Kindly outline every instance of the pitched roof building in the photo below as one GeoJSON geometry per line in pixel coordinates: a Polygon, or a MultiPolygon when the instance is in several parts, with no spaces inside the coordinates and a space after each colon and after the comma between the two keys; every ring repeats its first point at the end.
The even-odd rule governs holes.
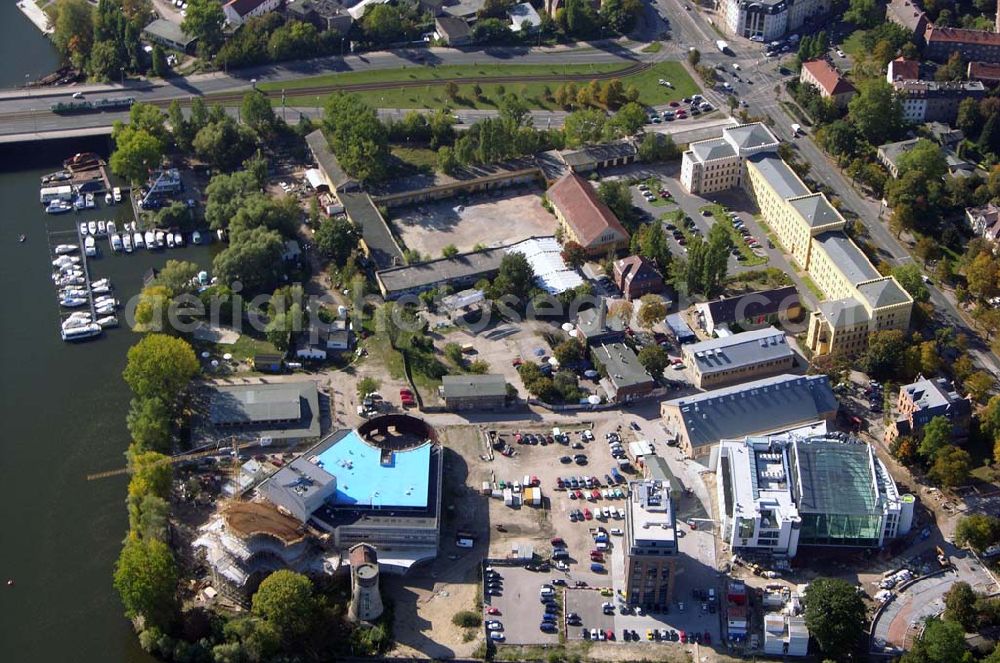
{"type": "Polygon", "coordinates": [[[786,374],[666,401],[661,404],[661,416],[664,427],[676,435],[681,449],[691,457],[700,457],[708,454],[711,447],[721,440],[790,429],[821,420],[832,420],[839,407],[826,375],[801,376],[786,374]]]}
{"type": "Polygon", "coordinates": [[[278,9],[282,5],[282,0],[229,0],[223,7],[223,12],[228,22],[234,26],[238,26],[251,17],[260,16],[278,9]]]}
{"type": "Polygon", "coordinates": [[[638,299],[644,295],[662,292],[664,285],[663,278],[653,262],[637,255],[633,255],[614,262],[614,280],[616,285],[622,292],[627,300],[631,301],[638,299]]]}
{"type": "Polygon", "coordinates": [[[456,46],[469,44],[472,40],[472,32],[469,23],[463,18],[444,15],[435,18],[435,27],[439,39],[447,45],[456,46]]]}
{"type": "Polygon", "coordinates": [[[920,65],[919,61],[897,56],[897,58],[889,62],[887,68],[887,82],[892,83],[898,80],[920,80],[920,65]]]}
{"type": "Polygon", "coordinates": [[[981,62],[969,62],[967,70],[967,78],[971,80],[977,80],[989,85],[995,85],[1000,82],[1000,64],[981,62]]]}
{"type": "Polygon", "coordinates": [[[856,92],[854,86],[848,81],[825,59],[803,62],[800,78],[801,83],[810,84],[817,87],[822,97],[832,99],[838,106],[844,106],[856,92]]]}
{"type": "Polygon", "coordinates": [[[548,190],[546,195],[564,232],[566,241],[574,241],[581,245],[590,255],[600,255],[626,248],[629,242],[630,235],[611,210],[600,200],[594,187],[576,173],[570,172],[554,183],[548,190]]]}
{"type": "Polygon", "coordinates": [[[795,363],[795,353],[788,344],[784,333],[770,327],[709,340],[683,346],[684,361],[692,370],[695,387],[707,389],[777,374],[791,369],[795,363]]]}
{"type": "Polygon", "coordinates": [[[995,243],[1000,235],[1000,208],[993,203],[989,203],[980,207],[966,208],[965,212],[967,221],[971,229],[975,234],[995,243]]]}
{"type": "Polygon", "coordinates": [[[1000,33],[991,31],[937,26],[928,23],[924,33],[925,46],[923,52],[924,58],[939,62],[946,62],[951,55],[956,52],[966,61],[977,61],[991,63],[1000,63],[1000,33]]]}
{"type": "Polygon", "coordinates": [[[496,409],[504,406],[507,394],[507,382],[502,374],[488,374],[486,375],[447,375],[443,377],[440,392],[447,408],[451,410],[486,409],[496,409]]]}
{"type": "Polygon", "coordinates": [[[942,416],[948,419],[953,425],[953,436],[958,439],[964,439],[968,434],[972,408],[969,400],[959,395],[953,384],[942,378],[934,380],[921,377],[916,382],[900,387],[897,403],[898,417],[894,423],[888,426],[885,432],[885,439],[887,443],[900,436],[910,436],[919,437],[924,427],[935,417],[942,416]]]}
{"type": "Polygon", "coordinates": [[[717,328],[737,325],[744,331],[783,320],[796,319],[801,315],[802,308],[796,286],[786,286],[777,289],[749,292],[741,295],[726,297],[696,305],[697,316],[702,327],[709,335],[715,335],[717,328]]]}

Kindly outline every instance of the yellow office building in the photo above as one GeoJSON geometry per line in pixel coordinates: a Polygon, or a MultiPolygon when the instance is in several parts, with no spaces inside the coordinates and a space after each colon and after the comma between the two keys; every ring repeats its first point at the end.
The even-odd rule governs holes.
{"type": "MultiPolygon", "coordinates": [[[[814,354],[840,353],[853,354],[865,350],[869,334],[878,330],[908,328],[913,300],[893,277],[882,276],[863,253],[843,231],[846,221],[822,193],[812,193],[785,162],[777,156],[775,147],[739,157],[741,162],[739,183],[756,202],[763,218],[783,247],[810,277],[826,298],[811,316],[805,343],[814,354]]],[[[716,187],[691,187],[687,185],[701,183],[697,176],[684,180],[685,171],[697,175],[700,169],[695,162],[706,151],[698,142],[690,146],[682,164],[682,184],[695,193],[716,187]]],[[[724,132],[739,130],[744,134],[752,133],[748,127],[764,125],[744,125],[724,132]]],[[[703,142],[715,144],[722,138],[703,142]]]]}

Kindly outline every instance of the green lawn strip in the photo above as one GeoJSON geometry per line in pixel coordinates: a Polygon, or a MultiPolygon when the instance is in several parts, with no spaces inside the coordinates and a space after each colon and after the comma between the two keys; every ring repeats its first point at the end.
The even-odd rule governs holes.
{"type": "Polygon", "coordinates": [[[658,177],[651,177],[634,183],[641,183],[649,187],[651,193],[656,197],[654,201],[649,202],[650,205],[654,207],[664,207],[672,205],[676,205],[676,201],[672,197],[668,199],[659,195],[659,191],[664,187],[663,183],[658,177]]]}
{"type": "Polygon", "coordinates": [[[827,298],[807,274],[803,272],[799,275],[803,282],[816,298],[819,301],[823,301],[827,298]]]}
{"type": "Polygon", "coordinates": [[[649,44],[642,48],[641,51],[645,53],[657,53],[661,51],[663,47],[662,43],[657,41],[649,44]]]}
{"type": "Polygon", "coordinates": [[[412,147],[400,145],[394,145],[390,147],[392,155],[399,161],[399,176],[420,173],[433,173],[437,166],[437,152],[428,148],[420,147],[412,147]]]}
{"type": "Polygon", "coordinates": [[[867,55],[863,40],[866,31],[862,28],[853,32],[843,43],[841,48],[846,53],[854,58],[864,55],[867,55]]]}
{"type": "Polygon", "coordinates": [[[743,258],[741,265],[747,267],[754,267],[766,264],[768,261],[767,257],[761,257],[754,253],[752,249],[748,246],[743,236],[734,226],[726,214],[725,208],[718,204],[714,204],[702,208],[699,211],[709,210],[714,218],[716,223],[722,225],[729,232],[732,242],[743,258]]]}
{"type": "MultiPolygon", "coordinates": [[[[556,81],[501,82],[479,84],[483,94],[477,98],[474,92],[475,84],[460,84],[455,98],[449,98],[445,91],[445,78],[434,79],[420,78],[399,78],[400,70],[380,72],[387,75],[383,82],[397,82],[403,80],[427,80],[427,85],[412,87],[395,87],[355,92],[368,105],[381,108],[437,109],[447,107],[457,112],[463,109],[496,109],[496,100],[502,96],[501,91],[517,95],[532,109],[561,110],[554,102],[545,98],[545,89],[553,94],[560,83],[556,81]]],[[[700,89],[678,62],[662,62],[645,71],[620,78],[625,85],[635,85],[639,91],[639,102],[646,105],[661,105],[696,94],[700,89]],[[675,86],[671,89],[657,83],[661,78],[669,81],[675,86]]],[[[294,90],[290,90],[286,102],[289,106],[318,107],[326,95],[295,95],[294,90]]],[[[621,69],[618,65],[581,65],[566,65],[577,68],[581,71],[555,71],[554,75],[578,73],[606,73],[621,69]]],[[[531,65],[511,65],[493,76],[538,75],[519,69],[531,65]]],[[[338,79],[324,84],[358,82],[338,79]]],[[[476,74],[477,69],[451,78],[476,74]]],[[[280,98],[272,94],[272,103],[280,103],[280,98]]],[[[415,74],[417,70],[407,70],[407,75],[415,74]]],[[[587,84],[577,81],[578,86],[587,84]]],[[[339,74],[346,77],[353,74],[339,74]]]]}
{"type": "Polygon", "coordinates": [[[549,65],[540,64],[526,65],[445,65],[432,67],[424,65],[392,69],[340,72],[332,73],[289,81],[258,84],[257,88],[266,91],[279,91],[283,89],[289,92],[306,87],[419,81],[442,82],[458,78],[514,78],[520,76],[551,76],[600,74],[613,72],[631,66],[628,62],[610,63],[549,65]]]}

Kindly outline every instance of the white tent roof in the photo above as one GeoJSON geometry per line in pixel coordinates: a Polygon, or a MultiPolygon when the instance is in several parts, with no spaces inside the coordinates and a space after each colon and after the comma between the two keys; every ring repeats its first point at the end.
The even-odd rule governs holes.
{"type": "Polygon", "coordinates": [[[521,253],[526,257],[536,276],[536,280],[539,286],[551,294],[558,294],[583,284],[583,280],[578,272],[568,267],[561,257],[561,247],[554,237],[530,238],[512,246],[507,249],[508,253],[521,253]]]}
{"type": "Polygon", "coordinates": [[[311,168],[306,170],[304,174],[306,179],[312,188],[316,189],[327,184],[318,168],[311,168]]]}

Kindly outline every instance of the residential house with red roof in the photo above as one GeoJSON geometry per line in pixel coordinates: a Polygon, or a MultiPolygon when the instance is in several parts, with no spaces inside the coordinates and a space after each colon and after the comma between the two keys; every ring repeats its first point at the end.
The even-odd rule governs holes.
{"type": "Polygon", "coordinates": [[[564,235],[564,242],[572,241],[577,242],[592,256],[598,256],[624,249],[629,246],[630,235],[611,210],[600,200],[594,187],[587,181],[575,173],[569,172],[551,186],[546,195],[559,222],[564,235]]]}
{"type": "Polygon", "coordinates": [[[815,86],[822,97],[831,99],[839,106],[844,107],[857,92],[852,84],[842,77],[840,73],[826,60],[814,60],[803,63],[800,78],[801,83],[815,86]]]}
{"type": "Polygon", "coordinates": [[[614,282],[628,301],[636,300],[647,294],[653,294],[662,292],[664,288],[663,278],[653,262],[637,255],[633,255],[614,261],[614,282]]]}

